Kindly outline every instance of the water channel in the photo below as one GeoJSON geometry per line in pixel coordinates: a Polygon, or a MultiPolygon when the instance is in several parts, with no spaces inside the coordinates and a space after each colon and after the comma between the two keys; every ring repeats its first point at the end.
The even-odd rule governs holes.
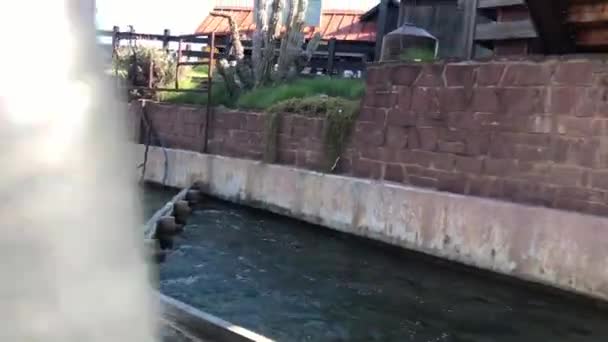
{"type": "MultiPolygon", "coordinates": [[[[176,238],[176,248],[160,268],[160,288],[163,293],[224,319],[279,341],[535,341],[608,341],[608,314],[581,300],[492,277],[414,254],[331,231],[327,229],[264,212],[213,200],[195,211],[182,235],[176,238]]],[[[154,188],[145,192],[147,205],[171,197],[170,193],[154,188]]]]}

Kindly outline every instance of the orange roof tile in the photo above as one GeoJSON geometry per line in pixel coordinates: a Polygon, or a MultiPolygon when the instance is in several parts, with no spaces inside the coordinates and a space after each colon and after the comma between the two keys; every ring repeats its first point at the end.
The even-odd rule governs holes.
{"type": "MultiPolygon", "coordinates": [[[[373,21],[361,21],[361,16],[364,12],[360,11],[340,10],[323,10],[319,27],[305,27],[304,32],[309,39],[314,33],[319,32],[322,36],[322,40],[328,40],[334,38],[338,40],[351,41],[356,41],[375,42],[376,30],[376,23],[373,21]]],[[[238,7],[216,7],[213,11],[218,12],[222,12],[231,14],[239,27],[240,32],[246,39],[250,39],[255,27],[252,8],[238,7]]],[[[197,29],[195,33],[200,33],[209,34],[214,32],[218,35],[227,35],[229,31],[228,19],[215,17],[208,15],[197,29]]]]}

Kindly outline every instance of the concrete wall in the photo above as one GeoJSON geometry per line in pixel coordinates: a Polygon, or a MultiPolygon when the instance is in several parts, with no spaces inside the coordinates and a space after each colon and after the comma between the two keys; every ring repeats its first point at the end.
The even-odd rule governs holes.
{"type": "MultiPolygon", "coordinates": [[[[525,206],[511,203],[410,187],[394,183],[318,173],[314,171],[227,157],[201,154],[196,152],[180,150],[167,150],[168,164],[167,185],[185,187],[198,180],[203,181],[209,193],[221,198],[262,208],[341,231],[367,237],[409,249],[527,280],[557,287],[604,300],[608,300],[608,269],[605,264],[608,257],[608,219],[545,208],[525,206]]],[[[165,173],[165,157],[161,149],[152,147],[149,152],[146,179],[161,183],[165,173]]],[[[143,159],[144,146],[138,145],[137,155],[143,159]]]]}

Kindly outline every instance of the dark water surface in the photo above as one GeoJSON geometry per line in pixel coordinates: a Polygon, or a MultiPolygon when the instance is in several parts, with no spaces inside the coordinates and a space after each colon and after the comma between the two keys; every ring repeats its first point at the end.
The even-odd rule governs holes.
{"type": "Polygon", "coordinates": [[[503,280],[480,276],[422,258],[344,235],[332,233],[325,229],[259,211],[217,202],[195,212],[184,233],[176,239],[176,249],[161,267],[161,292],[224,319],[280,341],[528,341],[532,342],[593,341],[599,342],[608,341],[608,315],[586,303],[561,296],[514,285],[503,280]]]}

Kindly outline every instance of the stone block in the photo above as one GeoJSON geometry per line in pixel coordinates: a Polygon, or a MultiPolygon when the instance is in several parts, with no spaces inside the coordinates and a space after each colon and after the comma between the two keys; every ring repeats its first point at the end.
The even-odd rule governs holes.
{"type": "Polygon", "coordinates": [[[586,62],[563,62],[558,64],[554,77],[554,83],[562,85],[592,85],[593,81],[593,76],[594,66],[593,62],[584,61],[586,62]]]}
{"type": "Polygon", "coordinates": [[[483,165],[483,159],[478,157],[474,157],[456,156],[455,159],[454,169],[459,172],[463,173],[476,174],[476,175],[481,173],[483,165]]]}
{"type": "Polygon", "coordinates": [[[585,88],[575,87],[553,87],[551,90],[551,98],[549,110],[550,114],[576,114],[579,104],[581,100],[585,93],[585,88]]]}
{"type": "Polygon", "coordinates": [[[472,91],[468,89],[460,88],[444,88],[439,90],[439,98],[440,108],[441,112],[459,112],[467,110],[472,96],[472,91]]]}
{"type": "Polygon", "coordinates": [[[408,87],[401,87],[398,92],[397,108],[401,111],[407,111],[411,108],[412,98],[412,88],[408,87]]]}
{"type": "Polygon", "coordinates": [[[426,128],[422,127],[417,130],[420,143],[420,148],[424,150],[432,151],[436,150],[438,142],[439,137],[438,130],[435,128],[430,127],[426,128]]]}
{"type": "Polygon", "coordinates": [[[404,180],[404,169],[402,165],[398,164],[387,164],[386,167],[385,172],[384,179],[388,181],[401,182],[405,181],[404,180]]]}
{"type": "Polygon", "coordinates": [[[386,136],[386,146],[394,148],[404,148],[407,146],[408,138],[407,129],[402,127],[396,126],[388,126],[386,136]]]}
{"type": "Polygon", "coordinates": [[[500,104],[498,90],[494,88],[475,88],[473,92],[472,97],[471,110],[475,112],[495,113],[499,111],[500,104]]]}
{"type": "Polygon", "coordinates": [[[557,133],[566,135],[572,137],[588,137],[593,136],[595,132],[594,121],[592,118],[584,118],[568,116],[557,116],[556,121],[557,129],[557,133]]]}
{"type": "Polygon", "coordinates": [[[592,171],[591,174],[591,183],[592,187],[598,189],[606,191],[608,191],[608,170],[599,170],[597,171],[592,171]]]}
{"type": "Polygon", "coordinates": [[[448,87],[452,87],[456,86],[461,87],[472,87],[474,83],[475,79],[475,74],[476,66],[470,65],[447,65],[445,71],[445,75],[446,83],[448,87]]]}
{"type": "Polygon", "coordinates": [[[417,114],[411,111],[406,111],[399,109],[392,109],[388,111],[387,122],[388,125],[393,125],[405,127],[415,126],[417,121],[417,114]]]}
{"type": "Polygon", "coordinates": [[[421,66],[417,65],[401,65],[391,68],[391,80],[394,85],[409,86],[413,85],[418,78],[421,70],[421,66]]]}
{"type": "Polygon", "coordinates": [[[499,84],[505,70],[505,65],[503,64],[487,63],[489,64],[482,64],[478,67],[477,72],[477,85],[481,87],[482,86],[495,86],[499,84]]]}
{"type": "Polygon", "coordinates": [[[427,87],[444,87],[445,85],[443,74],[444,66],[440,64],[423,64],[420,74],[415,83],[416,86],[427,87]]]}
{"type": "Polygon", "coordinates": [[[357,177],[376,179],[380,179],[382,175],[382,164],[378,162],[369,160],[361,159],[360,158],[353,161],[353,174],[357,177]]]}
{"type": "Polygon", "coordinates": [[[455,142],[439,141],[438,148],[439,151],[442,152],[456,154],[464,154],[466,150],[466,145],[462,142],[455,142]]]}
{"type": "Polygon", "coordinates": [[[437,89],[431,88],[422,88],[418,87],[413,89],[412,98],[411,108],[413,112],[425,114],[432,113],[438,113],[440,109],[439,102],[439,93],[437,89]]]}
{"type": "Polygon", "coordinates": [[[576,166],[556,165],[551,166],[551,182],[559,185],[575,187],[584,185],[584,180],[586,169],[576,166]]]}
{"type": "Polygon", "coordinates": [[[506,70],[502,83],[503,86],[540,86],[550,84],[553,70],[553,66],[545,63],[535,64],[514,63],[509,65],[506,70]]]}
{"type": "Polygon", "coordinates": [[[376,124],[375,123],[357,122],[355,126],[355,130],[353,138],[355,142],[358,146],[369,146],[376,147],[384,145],[385,135],[384,127],[376,124]]]}
{"type": "Polygon", "coordinates": [[[484,160],[483,173],[487,175],[494,176],[507,176],[517,174],[518,170],[518,166],[516,161],[511,159],[504,159],[486,158],[484,160]]]}

